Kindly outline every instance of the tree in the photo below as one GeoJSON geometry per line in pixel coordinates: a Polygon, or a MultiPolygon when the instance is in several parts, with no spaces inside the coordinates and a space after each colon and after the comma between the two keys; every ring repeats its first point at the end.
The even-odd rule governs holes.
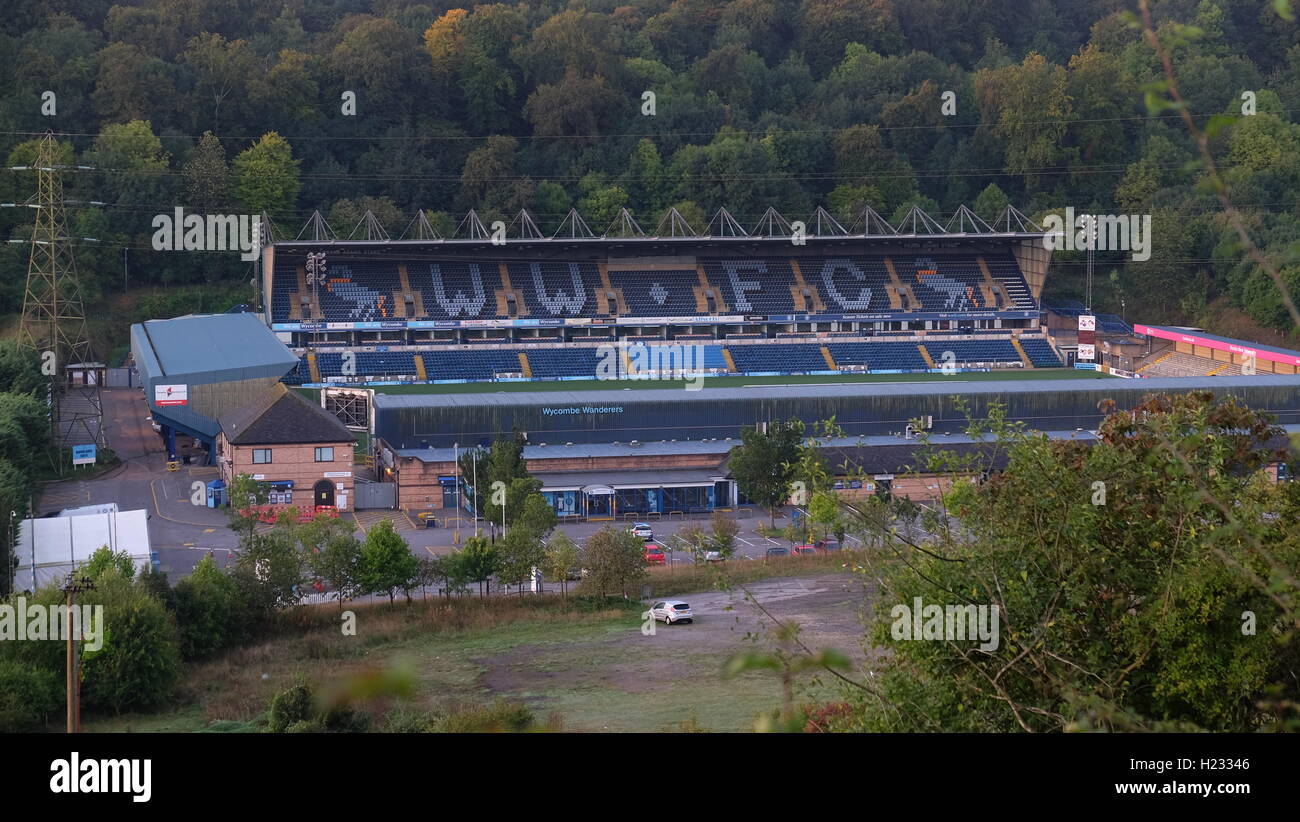
{"type": "Polygon", "coordinates": [[[231,207],[231,176],[224,149],[212,131],[204,133],[182,169],[184,201],[190,208],[202,213],[221,213],[231,207]]]}
{"type": "Polygon", "coordinates": [[[134,579],[136,567],[130,555],[127,551],[114,552],[106,545],[95,550],[79,570],[82,575],[94,579],[111,569],[128,580],[134,579]]]}
{"type": "Polygon", "coordinates": [[[939,530],[921,551],[884,532],[893,550],[869,554],[865,573],[882,584],[871,636],[874,645],[891,649],[876,670],[872,692],[861,691],[854,727],[964,731],[1173,730],[1248,731],[1295,722],[1299,590],[1293,584],[1300,566],[1300,483],[1268,483],[1261,470],[1279,456],[1269,443],[1278,434],[1269,417],[1205,391],[1176,396],[1152,395],[1133,410],[1115,411],[1102,423],[1096,444],[1054,440],[1001,423],[997,414],[971,428],[988,427],[1006,466],[982,483],[967,479],[983,458],[963,462],[937,448],[922,461],[929,471],[945,465],[956,481],[945,502],[962,527],[939,530]],[[1001,638],[981,651],[980,641],[898,641],[898,605],[916,601],[990,607],[1001,638]]]}
{"type": "Polygon", "coordinates": [[[241,539],[235,558],[236,577],[251,608],[264,616],[277,609],[298,605],[302,595],[301,588],[305,580],[303,556],[298,550],[292,534],[282,527],[276,527],[269,532],[261,534],[254,533],[241,539]]]}
{"type": "Polygon", "coordinates": [[[770,423],[766,432],[748,426],[741,430],[742,444],[733,452],[728,464],[730,472],[736,480],[740,492],[754,503],[769,512],[770,524],[774,528],[775,513],[789,498],[804,427],[798,420],[770,423]]]}
{"type": "Polygon", "coordinates": [[[463,548],[449,556],[450,564],[448,571],[449,583],[455,588],[461,588],[468,583],[478,583],[481,597],[485,594],[485,586],[488,581],[499,569],[501,560],[498,550],[483,537],[472,537],[467,539],[463,548]]]}
{"type": "Polygon", "coordinates": [[[567,596],[567,584],[570,574],[577,569],[581,561],[579,548],[568,535],[561,531],[557,533],[548,540],[545,546],[543,573],[561,584],[562,595],[567,596]]]}
{"type": "Polygon", "coordinates": [[[307,558],[311,571],[324,586],[331,590],[340,610],[344,600],[351,599],[363,593],[365,587],[362,580],[363,555],[362,544],[351,533],[330,535],[322,545],[313,549],[307,558]]]}
{"type": "Polygon", "coordinates": [[[646,564],[643,552],[644,542],[629,531],[606,527],[587,539],[584,553],[589,574],[585,584],[595,589],[601,598],[617,590],[625,599],[646,577],[646,564]]]}
{"type": "Polygon", "coordinates": [[[103,606],[103,645],[97,650],[83,649],[82,659],[84,704],[88,709],[121,712],[156,707],[167,701],[180,677],[181,669],[176,626],[172,617],[160,602],[115,569],[110,569],[99,575],[94,589],[82,593],[78,598],[78,605],[103,606]]]}
{"type": "Polygon", "coordinates": [[[533,569],[541,565],[545,558],[544,542],[532,532],[524,528],[516,527],[510,530],[498,545],[500,560],[498,575],[504,585],[514,584],[519,586],[519,592],[522,596],[523,585],[531,576],[533,569]]]}
{"type": "Polygon", "coordinates": [[[30,395],[37,395],[49,380],[41,374],[41,359],[35,351],[19,346],[14,340],[2,340],[0,344],[0,392],[30,395]]]}
{"type": "Polygon", "coordinates": [[[239,620],[239,593],[234,580],[217,566],[209,553],[195,567],[192,573],[178,582],[172,597],[174,611],[179,628],[180,654],[185,659],[199,659],[210,655],[232,643],[239,634],[237,628],[239,620]]]}
{"type": "Polygon", "coordinates": [[[228,488],[228,504],[227,513],[230,528],[240,534],[244,538],[251,538],[260,518],[259,508],[267,503],[269,496],[269,489],[264,482],[253,479],[251,475],[240,473],[233,478],[228,488]]]}
{"type": "Polygon", "coordinates": [[[391,520],[384,519],[369,530],[361,547],[360,566],[360,578],[362,590],[371,593],[386,593],[392,602],[398,589],[405,591],[409,602],[409,591],[419,571],[418,562],[406,542],[394,529],[391,520]]]}
{"type": "Polygon", "coordinates": [[[301,185],[299,178],[299,161],[293,157],[291,145],[276,132],[267,132],[253,145],[236,156],[234,163],[235,197],[246,212],[256,215],[267,213],[274,219],[287,219],[296,213],[298,195],[301,185]]]}

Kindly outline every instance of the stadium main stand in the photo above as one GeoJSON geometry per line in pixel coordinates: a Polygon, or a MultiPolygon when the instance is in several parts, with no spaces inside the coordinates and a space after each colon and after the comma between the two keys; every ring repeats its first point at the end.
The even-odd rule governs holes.
{"type": "MultiPolygon", "coordinates": [[[[1044,335],[1039,295],[1047,265],[1040,229],[1009,207],[993,225],[965,221],[954,234],[916,210],[898,227],[888,226],[871,211],[858,222],[867,233],[855,235],[822,219],[829,233],[797,239],[778,230],[780,220],[761,223],[769,232],[749,235],[730,215],[720,211],[702,238],[677,225],[671,237],[647,237],[625,219],[626,235],[595,237],[570,214],[568,233],[546,238],[536,233],[492,243],[480,231],[446,241],[424,235],[419,240],[300,240],[271,242],[263,270],[267,322],[302,359],[285,380],[297,383],[431,382],[518,379],[588,379],[603,371],[601,344],[642,342],[659,346],[693,345],[687,366],[710,373],[791,374],[877,371],[908,372],[945,368],[1061,367],[1060,357],[1044,335]]],[[[623,353],[616,363],[619,374],[629,366],[623,353]]]]}

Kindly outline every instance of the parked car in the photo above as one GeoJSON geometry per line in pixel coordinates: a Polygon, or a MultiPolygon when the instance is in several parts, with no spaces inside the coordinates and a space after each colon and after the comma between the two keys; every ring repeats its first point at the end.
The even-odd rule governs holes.
{"type": "Polygon", "coordinates": [[[667,626],[678,622],[688,622],[693,623],[693,613],[688,603],[674,600],[659,601],[651,606],[650,611],[653,619],[657,621],[663,620],[667,626]]]}
{"type": "Polygon", "coordinates": [[[790,552],[784,547],[777,547],[769,548],[765,553],[765,557],[781,557],[788,556],[790,552]]]}
{"type": "Polygon", "coordinates": [[[648,540],[653,539],[654,534],[652,528],[648,523],[639,522],[633,524],[631,531],[636,537],[648,540]]]}
{"type": "Polygon", "coordinates": [[[813,544],[802,544],[800,545],[795,545],[791,550],[792,555],[797,556],[810,556],[818,554],[818,550],[813,544]]]}
{"type": "Polygon", "coordinates": [[[820,552],[829,552],[838,551],[841,549],[841,545],[839,541],[834,539],[825,539],[817,541],[812,545],[820,552]]]}
{"type": "Polygon", "coordinates": [[[703,558],[705,562],[723,562],[725,559],[721,551],[712,550],[704,552],[703,558]]]}
{"type": "Polygon", "coordinates": [[[663,548],[655,544],[647,544],[644,546],[643,557],[646,563],[652,565],[664,565],[667,561],[663,548]]]}

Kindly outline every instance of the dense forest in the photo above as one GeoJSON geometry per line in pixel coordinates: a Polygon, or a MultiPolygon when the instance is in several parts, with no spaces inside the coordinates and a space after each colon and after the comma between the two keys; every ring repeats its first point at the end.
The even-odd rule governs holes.
{"type": "MultiPolygon", "coordinates": [[[[8,0],[0,33],[0,152],[9,167],[30,164],[38,135],[55,130],[67,160],[91,168],[66,175],[69,219],[88,300],[140,286],[248,281],[251,269],[236,256],[153,252],[151,218],[181,205],[194,212],[270,213],[278,236],[292,238],[317,208],[344,237],[370,208],[396,237],[422,208],[442,235],[451,237],[466,210],[506,221],[526,207],[548,233],[575,205],[599,234],[624,205],[651,234],[671,205],[699,229],[721,205],[750,227],[770,205],[798,220],[822,204],[849,226],[866,204],[890,219],[917,203],[942,220],[963,202],[990,218],[1008,201],[1038,220],[1050,210],[1151,214],[1155,239],[1149,261],[1099,254],[1094,307],[1143,321],[1193,323],[1234,311],[1245,334],[1292,328],[1273,281],[1246,258],[1205,178],[1208,170],[1178,111],[1166,107],[1160,59],[1127,15],[1137,8],[1125,0],[580,0],[454,7],[389,0],[138,0],[8,0]]],[[[1202,128],[1217,114],[1238,116],[1212,132],[1209,144],[1228,195],[1293,289],[1300,290],[1300,27],[1286,2],[1258,0],[1157,0],[1150,5],[1187,108],[1202,128]]],[[[0,314],[19,311],[28,254],[22,242],[0,245],[0,314]]],[[[1079,297],[1084,269],[1079,253],[1056,253],[1048,296],[1079,297]]],[[[0,171],[0,202],[24,203],[35,189],[31,171],[0,171]]],[[[0,236],[30,239],[30,210],[0,207],[0,236]]]]}

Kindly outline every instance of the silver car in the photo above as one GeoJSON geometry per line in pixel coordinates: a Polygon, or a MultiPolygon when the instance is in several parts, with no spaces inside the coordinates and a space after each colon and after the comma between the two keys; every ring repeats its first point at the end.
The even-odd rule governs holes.
{"type": "Polygon", "coordinates": [[[653,539],[653,530],[648,523],[639,522],[633,524],[631,531],[636,537],[648,540],[653,539]]]}
{"type": "Polygon", "coordinates": [[[674,600],[658,601],[650,607],[651,615],[656,621],[663,620],[667,626],[678,622],[693,622],[693,612],[687,602],[674,600]]]}

